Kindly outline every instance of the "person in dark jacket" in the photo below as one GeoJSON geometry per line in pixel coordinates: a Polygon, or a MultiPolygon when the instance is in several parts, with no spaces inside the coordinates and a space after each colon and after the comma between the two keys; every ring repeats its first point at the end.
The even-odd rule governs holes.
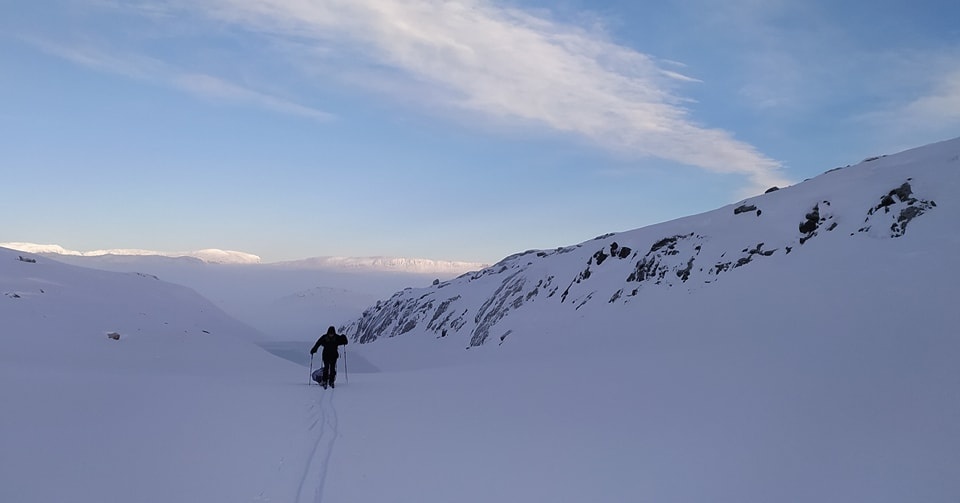
{"type": "Polygon", "coordinates": [[[325,334],[320,337],[310,351],[313,356],[322,345],[323,349],[321,355],[323,366],[320,373],[319,382],[325,389],[328,385],[335,388],[336,368],[337,360],[339,356],[338,346],[347,344],[348,340],[345,335],[337,334],[334,327],[330,326],[325,334]]]}

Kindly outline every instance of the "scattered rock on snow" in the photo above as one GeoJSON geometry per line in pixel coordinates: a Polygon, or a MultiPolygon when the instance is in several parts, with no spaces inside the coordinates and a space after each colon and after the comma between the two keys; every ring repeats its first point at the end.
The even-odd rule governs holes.
{"type": "MultiPolygon", "coordinates": [[[[825,200],[814,206],[812,210],[805,215],[805,220],[799,226],[799,231],[804,235],[798,240],[801,245],[810,239],[816,236],[818,230],[824,223],[833,218],[833,215],[828,214],[824,215],[820,203],[826,207],[830,207],[830,202],[825,200]]],[[[838,227],[834,221],[826,230],[831,231],[838,227]]]]}
{"type": "Polygon", "coordinates": [[[864,225],[857,232],[869,232],[878,221],[883,222],[885,228],[885,223],[889,221],[889,237],[895,238],[905,235],[907,224],[917,217],[936,206],[936,202],[919,199],[913,196],[913,191],[910,178],[900,186],[891,190],[885,195],[880,197],[880,203],[868,210],[864,225]]]}
{"type": "Polygon", "coordinates": [[[819,212],[819,205],[815,205],[811,211],[805,215],[805,221],[799,225],[799,231],[803,234],[809,235],[816,231],[819,224],[820,217],[819,212]]]}

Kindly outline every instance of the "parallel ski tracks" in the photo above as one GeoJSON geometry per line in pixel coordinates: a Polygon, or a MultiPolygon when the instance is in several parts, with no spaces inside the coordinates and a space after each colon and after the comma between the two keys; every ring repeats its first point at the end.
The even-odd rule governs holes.
{"type": "Polygon", "coordinates": [[[324,390],[319,400],[309,407],[314,419],[309,427],[311,431],[319,428],[320,430],[301,479],[297,500],[298,503],[323,503],[324,487],[336,439],[339,434],[338,429],[338,417],[334,402],[334,390],[324,390]],[[309,494],[311,486],[314,494],[309,494]]]}

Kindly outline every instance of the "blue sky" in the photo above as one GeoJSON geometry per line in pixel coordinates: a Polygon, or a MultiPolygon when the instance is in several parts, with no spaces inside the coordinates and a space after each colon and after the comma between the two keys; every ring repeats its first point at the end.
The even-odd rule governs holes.
{"type": "Polygon", "coordinates": [[[708,210],[860,160],[960,135],[960,7],[952,1],[892,1],[858,2],[763,0],[656,2],[593,1],[273,0],[54,0],[39,2],[0,1],[0,144],[3,177],[0,192],[7,213],[0,240],[54,243],[71,249],[140,248],[167,251],[219,248],[252,252],[269,261],[331,255],[380,255],[492,262],[514,252],[574,244],[607,232],[627,230],[708,210]]]}

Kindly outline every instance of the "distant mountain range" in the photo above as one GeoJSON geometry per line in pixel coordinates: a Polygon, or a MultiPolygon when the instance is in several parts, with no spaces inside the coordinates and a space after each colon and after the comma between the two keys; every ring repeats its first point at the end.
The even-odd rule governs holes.
{"type": "Polygon", "coordinates": [[[0,243],[0,248],[6,248],[50,258],[62,263],[115,272],[140,273],[192,288],[233,316],[258,330],[262,340],[307,340],[328,325],[338,324],[357,316],[365,307],[379,298],[401,288],[423,286],[483,268],[485,264],[419,259],[376,257],[359,258],[341,257],[320,257],[280,263],[262,263],[257,256],[240,252],[218,250],[172,253],[143,250],[104,250],[85,252],[67,250],[60,246],[25,243],[0,243]]]}
{"type": "Polygon", "coordinates": [[[271,263],[270,266],[306,269],[317,269],[370,270],[387,272],[392,271],[413,273],[436,274],[461,274],[466,272],[479,270],[489,266],[489,264],[457,261],[444,261],[427,259],[409,258],[383,257],[376,256],[372,257],[317,257],[294,261],[271,263]]]}
{"type": "Polygon", "coordinates": [[[53,244],[40,244],[17,242],[10,242],[6,243],[0,243],[0,247],[37,254],[92,257],[109,256],[157,256],[175,258],[185,257],[194,258],[209,263],[236,264],[258,264],[262,261],[259,256],[243,252],[215,249],[207,249],[183,252],[166,252],[138,249],[114,249],[87,251],[68,250],[59,245],[53,244]]]}
{"type": "Polygon", "coordinates": [[[297,269],[365,270],[387,272],[400,272],[430,274],[459,274],[484,268],[490,264],[456,261],[448,261],[414,258],[405,258],[374,256],[370,257],[343,257],[327,256],[264,264],[259,256],[245,252],[216,249],[208,249],[180,252],[167,252],[138,249],[114,249],[87,251],[78,251],[66,249],[57,244],[41,244],[18,242],[0,243],[0,247],[36,254],[71,257],[145,257],[190,258],[213,264],[248,265],[260,264],[275,267],[297,269]]]}

